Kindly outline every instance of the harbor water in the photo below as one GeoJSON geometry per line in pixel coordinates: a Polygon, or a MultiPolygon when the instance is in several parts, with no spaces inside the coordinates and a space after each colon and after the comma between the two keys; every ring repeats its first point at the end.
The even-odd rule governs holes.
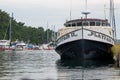
{"type": "Polygon", "coordinates": [[[25,51],[14,51],[4,52],[0,52],[0,80],[120,80],[120,70],[113,67],[113,64],[107,63],[105,61],[101,62],[97,61],[84,61],[84,63],[82,63],[79,61],[61,61],[59,55],[54,51],[49,51],[45,50],[47,51],[39,50],[29,50],[25,51]]]}

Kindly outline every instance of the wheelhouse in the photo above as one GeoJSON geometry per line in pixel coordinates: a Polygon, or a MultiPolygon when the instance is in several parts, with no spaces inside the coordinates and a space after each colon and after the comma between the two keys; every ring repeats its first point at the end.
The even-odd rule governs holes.
{"type": "Polygon", "coordinates": [[[74,27],[87,26],[110,26],[110,24],[109,24],[107,19],[104,20],[100,19],[92,19],[86,18],[88,19],[79,19],[67,21],[64,25],[67,27],[74,27]]]}

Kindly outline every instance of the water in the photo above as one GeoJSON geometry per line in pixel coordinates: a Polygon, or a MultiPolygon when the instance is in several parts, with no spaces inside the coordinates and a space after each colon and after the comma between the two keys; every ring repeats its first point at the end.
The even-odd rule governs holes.
{"type": "Polygon", "coordinates": [[[0,80],[120,80],[120,70],[110,66],[112,64],[107,64],[103,62],[93,61],[84,61],[84,63],[80,63],[79,61],[61,61],[59,55],[57,54],[53,51],[44,51],[40,50],[38,51],[26,51],[8,52],[0,52],[0,80]]]}

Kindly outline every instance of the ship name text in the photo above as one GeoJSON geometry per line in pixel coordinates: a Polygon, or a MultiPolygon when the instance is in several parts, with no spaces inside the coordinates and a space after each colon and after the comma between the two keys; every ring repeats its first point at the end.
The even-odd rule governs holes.
{"type": "Polygon", "coordinates": [[[70,32],[72,33],[69,33],[63,36],[57,40],[57,43],[59,43],[72,37],[77,37],[78,35],[74,32],[70,32]]]}
{"type": "Polygon", "coordinates": [[[113,42],[112,38],[108,36],[101,33],[96,32],[94,31],[90,31],[90,35],[89,33],[88,36],[92,36],[105,40],[109,42],[113,42]]]}

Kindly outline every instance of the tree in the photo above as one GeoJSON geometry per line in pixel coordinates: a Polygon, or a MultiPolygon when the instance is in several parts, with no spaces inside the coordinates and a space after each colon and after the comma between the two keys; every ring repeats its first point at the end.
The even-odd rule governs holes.
{"type": "MultiPolygon", "coordinates": [[[[42,44],[47,42],[45,41],[51,41],[52,39],[52,33],[53,31],[49,29],[48,29],[45,31],[43,27],[40,27],[36,28],[31,26],[27,26],[23,25],[26,23],[22,22],[18,22],[14,19],[12,17],[12,22],[11,20],[12,24],[12,32],[11,30],[12,34],[12,41],[18,40],[17,39],[21,41],[28,42],[29,40],[29,43],[34,44],[38,44],[36,45],[42,44]]],[[[9,26],[9,22],[11,17],[10,18],[9,14],[4,11],[0,10],[0,39],[3,39],[6,31],[9,26]]]]}

